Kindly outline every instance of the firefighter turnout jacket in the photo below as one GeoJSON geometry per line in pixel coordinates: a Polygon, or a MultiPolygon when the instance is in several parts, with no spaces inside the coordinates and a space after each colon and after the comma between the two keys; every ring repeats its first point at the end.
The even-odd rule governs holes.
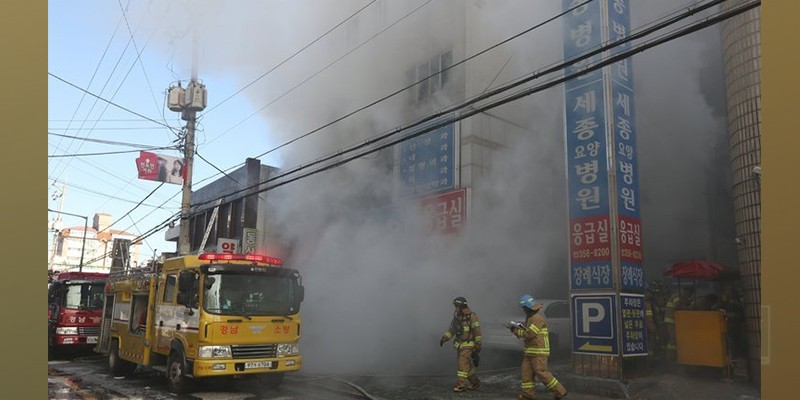
{"type": "Polygon", "coordinates": [[[450,326],[444,334],[448,340],[454,337],[453,346],[457,349],[471,347],[480,346],[482,339],[480,325],[476,313],[472,312],[469,308],[465,308],[460,312],[456,312],[450,326]]]}
{"type": "MultiPolygon", "coordinates": [[[[550,352],[549,340],[549,336],[546,319],[537,312],[526,319],[524,328],[516,328],[513,332],[515,336],[524,340],[525,356],[549,356],[550,352]]],[[[537,311],[542,308],[542,304],[536,304],[530,309],[537,311]]]]}

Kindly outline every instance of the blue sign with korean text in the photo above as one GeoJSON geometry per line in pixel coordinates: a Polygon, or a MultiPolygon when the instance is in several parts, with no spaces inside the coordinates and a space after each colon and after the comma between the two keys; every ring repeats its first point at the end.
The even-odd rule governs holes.
{"type": "Polygon", "coordinates": [[[644,295],[636,294],[621,294],[620,298],[622,329],[622,344],[623,356],[646,356],[648,352],[647,339],[646,319],[645,314],[645,302],[644,295]]]}
{"type": "MultiPolygon", "coordinates": [[[[602,72],[598,70],[565,82],[565,122],[570,234],[570,273],[572,289],[613,289],[613,277],[611,265],[610,200],[608,158],[607,117],[610,105],[606,97],[602,72]]],[[[602,42],[602,19],[601,0],[578,7],[564,16],[563,49],[565,59],[569,60],[596,49],[602,42]]],[[[592,65],[600,59],[598,55],[565,68],[565,73],[570,74],[592,65]]],[[[580,5],[584,0],[563,0],[564,10],[580,5]]]]}
{"type": "Polygon", "coordinates": [[[616,294],[588,294],[586,295],[573,295],[571,303],[574,321],[573,342],[573,352],[576,353],[609,355],[618,354],[616,315],[616,294]]]}
{"type": "MultiPolygon", "coordinates": [[[[455,188],[455,151],[454,124],[449,124],[403,142],[400,145],[399,176],[404,188],[404,193],[410,195],[419,195],[455,188]]],[[[444,118],[423,125],[415,131],[421,130],[441,122],[444,118]]]]}
{"type": "MultiPolygon", "coordinates": [[[[615,167],[615,177],[621,269],[621,285],[623,290],[644,291],[644,273],[642,263],[642,246],[638,176],[638,168],[636,156],[636,134],[631,59],[625,59],[605,68],[610,68],[611,107],[613,126],[613,143],[615,167]]],[[[628,0],[607,0],[608,36],[612,42],[627,38],[630,29],[628,0]]],[[[629,42],[611,50],[612,55],[631,47],[629,42]]]]}

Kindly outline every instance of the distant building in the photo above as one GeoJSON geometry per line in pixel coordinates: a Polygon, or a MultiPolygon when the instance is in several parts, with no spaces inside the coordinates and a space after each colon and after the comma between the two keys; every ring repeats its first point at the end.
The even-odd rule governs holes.
{"type": "MultiPolygon", "coordinates": [[[[85,250],[83,251],[84,271],[93,272],[107,272],[111,264],[111,251],[114,239],[136,240],[137,236],[125,231],[113,229],[106,229],[111,225],[112,215],[104,213],[96,213],[93,219],[92,226],[87,228],[86,235],[85,250]]],[[[84,226],[73,226],[58,230],[54,245],[54,253],[50,268],[55,271],[60,271],[79,268],[83,248],[84,226]]],[[[141,244],[133,244],[130,249],[130,265],[137,265],[140,261],[140,252],[141,244]]]]}

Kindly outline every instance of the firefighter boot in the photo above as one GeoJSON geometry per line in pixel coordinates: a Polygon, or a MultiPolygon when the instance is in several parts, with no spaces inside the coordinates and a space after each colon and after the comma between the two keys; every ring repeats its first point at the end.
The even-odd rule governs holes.
{"type": "Polygon", "coordinates": [[[475,390],[479,388],[480,386],[480,382],[476,375],[475,377],[474,375],[469,377],[469,381],[470,385],[466,387],[469,390],[475,390]]]}
{"type": "Polygon", "coordinates": [[[463,386],[459,385],[457,385],[453,387],[453,392],[464,392],[467,388],[463,386]]]}

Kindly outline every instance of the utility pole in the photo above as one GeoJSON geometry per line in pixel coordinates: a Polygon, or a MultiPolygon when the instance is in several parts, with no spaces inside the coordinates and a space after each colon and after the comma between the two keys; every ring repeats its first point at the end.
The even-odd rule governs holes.
{"type": "MultiPolygon", "coordinates": [[[[179,229],[179,254],[184,255],[189,254],[190,250],[189,223],[189,217],[191,201],[191,186],[193,166],[195,128],[196,122],[196,111],[190,108],[183,110],[182,118],[187,121],[187,126],[184,147],[184,170],[180,225],[179,229]]],[[[193,79],[188,88],[189,92],[193,90],[197,84],[193,79]]]]}
{"type": "Polygon", "coordinates": [[[191,187],[195,141],[196,113],[205,109],[207,102],[207,92],[204,84],[200,83],[197,78],[197,71],[198,45],[196,36],[193,40],[193,47],[191,79],[185,90],[181,87],[180,82],[175,86],[169,87],[168,108],[172,111],[181,112],[181,118],[187,122],[184,144],[183,187],[181,209],[181,217],[179,231],[178,251],[179,255],[187,255],[191,252],[190,235],[191,187]]]}
{"type": "Polygon", "coordinates": [[[88,227],[88,217],[86,216],[69,213],[58,210],[59,211],[53,210],[48,208],[48,211],[60,214],[68,215],[76,217],[83,218],[85,222],[83,233],[83,236],[81,250],[81,255],[79,265],[79,272],[82,272],[82,267],[84,262],[85,246],[88,227]]]}
{"type": "Polygon", "coordinates": [[[186,130],[183,147],[184,153],[183,189],[182,193],[181,216],[179,231],[178,253],[183,256],[191,252],[190,239],[190,221],[193,163],[195,144],[196,113],[203,110],[207,104],[207,92],[205,87],[194,75],[185,90],[179,84],[170,87],[168,105],[170,110],[182,113],[181,118],[187,122],[186,130]]]}
{"type": "MultiPolygon", "coordinates": [[[[50,227],[53,232],[52,249],[49,260],[48,265],[48,270],[52,272],[54,259],[57,249],[57,241],[61,227],[61,211],[62,211],[65,198],[66,189],[66,185],[65,181],[62,185],[60,192],[54,193],[52,197],[54,201],[59,198],[60,198],[59,208],[58,209],[56,218],[51,222],[50,227]]],[[[55,181],[53,186],[55,187],[55,181]]]]}

